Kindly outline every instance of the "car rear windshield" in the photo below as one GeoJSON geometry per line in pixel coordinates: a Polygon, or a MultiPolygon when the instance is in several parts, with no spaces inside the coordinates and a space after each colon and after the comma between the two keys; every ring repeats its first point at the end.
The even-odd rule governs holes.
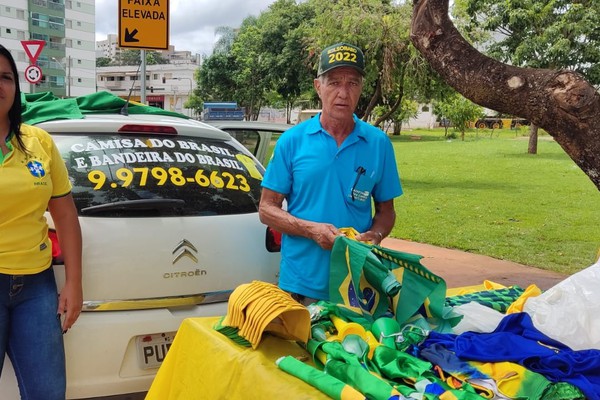
{"type": "Polygon", "coordinates": [[[52,134],[67,165],[73,188],[72,193],[80,215],[97,217],[201,216],[238,214],[256,212],[260,195],[260,183],[265,169],[253,159],[240,144],[234,141],[219,141],[190,136],[176,136],[100,134],[52,134]]]}

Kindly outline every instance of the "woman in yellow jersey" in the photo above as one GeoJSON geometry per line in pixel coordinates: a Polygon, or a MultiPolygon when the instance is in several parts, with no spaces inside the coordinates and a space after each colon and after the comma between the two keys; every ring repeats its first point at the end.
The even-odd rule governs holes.
{"type": "Polygon", "coordinates": [[[17,67],[9,51],[0,44],[0,374],[5,353],[9,356],[16,374],[22,399],[64,400],[66,390],[65,361],[63,336],[79,316],[82,306],[81,260],[81,233],[66,167],[50,135],[41,129],[21,123],[21,97],[17,67]],[[48,235],[48,227],[44,214],[47,209],[50,213],[56,227],[64,258],[66,278],[64,288],[58,293],[52,266],[52,248],[48,235]]]}

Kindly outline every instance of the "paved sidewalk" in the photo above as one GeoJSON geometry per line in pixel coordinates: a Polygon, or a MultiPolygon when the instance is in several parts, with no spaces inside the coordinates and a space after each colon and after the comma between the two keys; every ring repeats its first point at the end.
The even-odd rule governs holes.
{"type": "Polygon", "coordinates": [[[524,289],[531,284],[536,284],[541,290],[547,290],[568,276],[566,275],[540,269],[508,261],[500,260],[490,257],[408,241],[391,238],[387,238],[382,242],[382,246],[392,249],[423,256],[421,263],[430,270],[445,280],[448,288],[481,284],[486,279],[506,286],[517,285],[524,289]]]}

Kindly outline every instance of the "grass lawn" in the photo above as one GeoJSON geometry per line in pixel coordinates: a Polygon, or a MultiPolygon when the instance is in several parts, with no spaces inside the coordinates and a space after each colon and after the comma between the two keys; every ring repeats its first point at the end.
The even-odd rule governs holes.
{"type": "Polygon", "coordinates": [[[392,138],[405,194],[396,200],[397,221],[391,235],[393,237],[481,254],[541,268],[567,273],[579,271],[594,263],[600,247],[600,192],[552,138],[540,131],[537,155],[527,154],[528,130],[468,130],[465,140],[444,138],[444,129],[425,130],[413,129],[392,138]]]}

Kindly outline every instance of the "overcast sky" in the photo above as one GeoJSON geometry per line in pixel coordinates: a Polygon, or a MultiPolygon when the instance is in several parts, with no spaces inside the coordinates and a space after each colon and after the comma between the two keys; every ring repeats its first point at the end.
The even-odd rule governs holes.
{"type": "MultiPolygon", "coordinates": [[[[215,28],[222,26],[239,27],[244,19],[251,15],[257,16],[269,6],[275,0],[170,0],[170,43],[178,50],[210,55],[214,44],[217,39],[215,35],[215,28]]],[[[108,34],[118,34],[118,0],[96,0],[96,40],[105,40],[108,34]]]]}

